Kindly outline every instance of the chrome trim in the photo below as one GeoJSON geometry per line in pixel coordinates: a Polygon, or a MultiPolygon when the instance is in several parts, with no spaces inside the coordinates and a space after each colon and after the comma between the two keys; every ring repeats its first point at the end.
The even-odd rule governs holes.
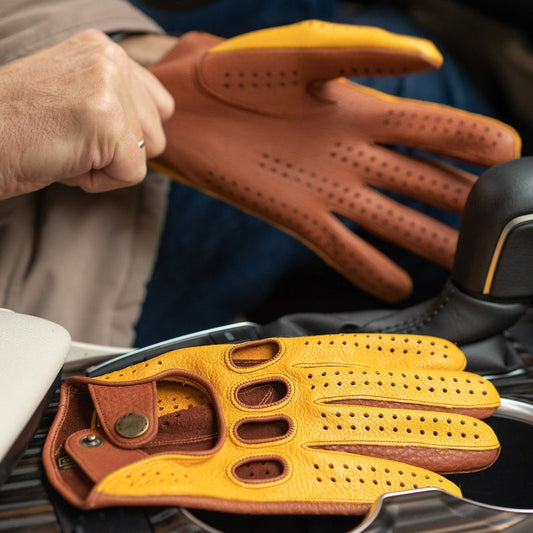
{"type": "MultiPolygon", "coordinates": [[[[166,351],[175,349],[181,347],[180,345],[185,342],[210,335],[227,332],[231,336],[231,329],[247,327],[253,328],[258,326],[255,322],[243,321],[242,322],[232,323],[228,325],[211,328],[165,340],[142,348],[136,349],[109,359],[94,366],[87,368],[87,375],[92,376],[97,376],[105,373],[110,366],[124,363],[122,367],[130,366],[132,364],[129,360],[134,357],[141,357],[145,354],[151,354],[150,357],[155,357],[156,353],[160,355],[166,351]]],[[[228,344],[232,339],[228,337],[228,344]]]]}
{"type": "Polygon", "coordinates": [[[533,530],[533,510],[514,509],[489,505],[458,497],[441,489],[426,488],[386,494],[378,499],[360,525],[347,533],[371,533],[400,532],[421,533],[454,533],[478,531],[510,531],[521,533],[533,530]]]}
{"type": "Polygon", "coordinates": [[[496,268],[497,268],[501,253],[506,240],[511,231],[517,226],[526,222],[533,221],[533,214],[528,214],[517,217],[509,221],[502,230],[493,253],[487,274],[482,292],[485,295],[490,294],[496,268]]]}
{"type": "MultiPolygon", "coordinates": [[[[399,531],[422,532],[457,533],[471,531],[501,531],[521,533],[527,531],[533,531],[533,509],[517,509],[492,505],[458,497],[440,489],[426,488],[385,494],[376,501],[360,525],[347,533],[381,533],[399,531]]],[[[533,424],[533,404],[507,398],[501,398],[501,404],[494,415],[533,424]]]]}
{"type": "Polygon", "coordinates": [[[508,372],[499,374],[487,374],[483,373],[480,375],[486,379],[492,381],[496,381],[500,379],[505,379],[523,376],[527,374],[527,370],[524,368],[518,368],[508,372]]]}
{"type": "Polygon", "coordinates": [[[513,419],[533,424],[533,404],[527,403],[526,402],[507,398],[501,398],[501,404],[496,411],[495,416],[513,419]]]}
{"type": "Polygon", "coordinates": [[[189,529],[187,528],[192,524],[200,528],[200,531],[207,533],[225,533],[218,529],[212,527],[204,522],[198,518],[189,510],[185,508],[180,508],[183,514],[189,521],[186,525],[186,529],[185,528],[184,533],[188,533],[189,529]]]}

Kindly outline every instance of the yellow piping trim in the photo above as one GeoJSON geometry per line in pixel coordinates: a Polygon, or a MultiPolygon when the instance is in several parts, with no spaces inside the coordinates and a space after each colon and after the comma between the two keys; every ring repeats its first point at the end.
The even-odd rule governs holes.
{"type": "Polygon", "coordinates": [[[440,65],[443,61],[443,57],[431,41],[424,39],[395,34],[379,28],[368,26],[357,26],[332,23],[316,20],[308,20],[296,24],[264,29],[248,33],[229,39],[210,49],[209,53],[217,53],[240,50],[268,48],[378,48],[411,52],[417,52],[428,59],[440,65]]]}

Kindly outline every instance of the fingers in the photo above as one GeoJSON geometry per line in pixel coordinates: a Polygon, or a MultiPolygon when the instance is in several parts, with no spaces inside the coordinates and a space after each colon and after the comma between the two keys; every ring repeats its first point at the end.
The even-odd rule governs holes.
{"type": "Polygon", "coordinates": [[[123,97],[122,103],[124,107],[124,113],[129,121],[131,130],[137,132],[135,142],[137,144],[144,141],[143,148],[143,156],[148,157],[154,157],[160,154],[164,150],[166,143],[166,138],[163,130],[160,113],[156,102],[152,97],[145,85],[141,82],[136,74],[132,73],[132,83],[128,92],[123,97]]]}
{"type": "MultiPolygon", "coordinates": [[[[293,230],[301,240],[319,255],[331,266],[357,286],[375,296],[389,302],[399,301],[409,296],[412,290],[412,281],[407,273],[383,254],[348,228],[333,213],[321,213],[316,212],[299,217],[299,222],[293,230]]],[[[358,202],[348,202],[348,205],[337,206],[336,212],[383,239],[403,247],[422,257],[448,268],[453,265],[457,236],[456,230],[429,217],[404,206],[374,191],[369,189],[361,191],[358,202]]],[[[285,222],[284,227],[292,228],[285,222]]]]}
{"type": "Polygon", "coordinates": [[[302,68],[306,81],[330,79],[343,75],[368,75],[399,74],[436,68],[442,63],[442,56],[431,42],[425,39],[395,34],[377,27],[358,26],[313,20],[309,20],[294,24],[255,31],[226,40],[212,49],[209,54],[220,55],[255,50],[266,55],[271,54],[279,69],[289,66],[302,68]]]}
{"type": "Polygon", "coordinates": [[[466,372],[460,372],[436,369],[411,369],[382,366],[383,367],[355,367],[350,370],[333,367],[326,374],[316,371],[309,383],[314,386],[314,401],[326,404],[336,400],[330,397],[333,393],[338,400],[334,403],[354,405],[442,411],[449,413],[467,414],[479,418],[485,418],[492,415],[501,402],[499,396],[493,385],[482,377],[466,372]]]}
{"type": "MultiPolygon", "coordinates": [[[[412,280],[405,271],[379,251],[344,225],[336,216],[328,211],[329,198],[336,195],[321,192],[320,183],[316,190],[320,195],[308,194],[310,189],[290,186],[284,187],[282,198],[266,190],[257,189],[255,195],[244,181],[239,183],[236,175],[228,192],[226,180],[221,180],[212,172],[205,179],[202,189],[256,215],[295,236],[321,257],[327,263],[343,275],[355,285],[385,301],[393,302],[401,300],[409,296],[412,290],[412,280]],[[258,209],[258,198],[267,197],[268,193],[268,206],[264,209],[258,209]]],[[[374,193],[368,188],[354,187],[352,197],[346,200],[347,207],[343,209],[340,203],[335,211],[353,220],[357,220],[354,210],[356,203],[362,214],[366,213],[365,203],[360,191],[374,193]]],[[[386,223],[381,225],[382,236],[390,240],[391,231],[397,232],[395,227],[386,228],[386,223]]],[[[422,246],[414,240],[416,249],[428,255],[423,246],[429,239],[422,240],[422,246]]],[[[166,170],[164,165],[156,167],[180,180],[180,174],[166,170]]],[[[451,263],[453,255],[446,246],[447,253],[441,254],[451,263]]],[[[454,232],[450,248],[455,245],[456,237],[454,232]]],[[[268,185],[269,179],[256,182],[268,185]]],[[[369,226],[373,223],[372,217],[368,216],[369,226]]],[[[376,234],[376,228],[372,226],[372,231],[376,234]]],[[[409,220],[406,212],[404,221],[409,220]]],[[[299,183],[301,178],[297,176],[299,183]]]]}
{"type": "Polygon", "coordinates": [[[389,302],[395,302],[406,298],[412,293],[412,281],[409,275],[395,263],[349,229],[330,213],[317,213],[312,215],[311,222],[304,227],[298,226],[298,236],[306,245],[317,253],[328,264],[342,274],[355,285],[375,296],[389,302]]]}
{"type": "Polygon", "coordinates": [[[517,132],[511,127],[497,120],[444,105],[395,97],[344,80],[339,83],[332,83],[323,89],[331,100],[341,101],[357,126],[365,129],[368,133],[368,138],[378,143],[408,146],[469,163],[490,166],[518,157],[521,149],[521,141],[517,132]]]}
{"type": "Polygon", "coordinates": [[[321,435],[320,440],[313,442],[313,448],[327,449],[364,456],[376,457],[393,460],[403,463],[441,473],[468,472],[480,470],[489,466],[497,459],[500,449],[499,442],[494,432],[488,425],[474,417],[450,412],[406,409],[399,405],[389,407],[385,404],[379,407],[352,405],[321,405],[320,414],[308,420],[311,435],[321,435]]]}
{"type": "MultiPolygon", "coordinates": [[[[350,497],[345,500],[344,506],[354,506],[358,504],[363,508],[358,512],[363,515],[374,502],[381,496],[388,493],[426,488],[437,488],[458,496],[462,496],[460,488],[452,482],[429,469],[421,468],[403,462],[353,453],[342,453],[342,446],[333,446],[329,449],[320,449],[313,440],[304,449],[313,456],[308,458],[314,469],[303,470],[307,477],[303,480],[303,484],[306,488],[306,496],[312,501],[322,501],[331,494],[338,499],[341,488],[348,487],[350,497]]],[[[358,510],[353,510],[350,514],[357,514],[358,510]]]]}
{"type": "MultiPolygon", "coordinates": [[[[355,360],[360,367],[371,367],[376,365],[376,360],[380,361],[381,366],[386,367],[390,370],[394,368],[408,368],[427,371],[440,370],[462,371],[466,365],[466,358],[462,351],[453,343],[444,339],[425,335],[374,333],[346,333],[338,335],[319,335],[311,337],[295,337],[289,340],[282,340],[286,347],[286,357],[290,357],[298,363],[305,363],[307,368],[323,366],[325,359],[335,366],[346,366],[353,365],[355,360]]],[[[308,376],[309,380],[314,376],[308,376]]]]}
{"type": "MultiPolygon", "coordinates": [[[[153,74],[130,58],[120,46],[108,42],[104,52],[107,58],[111,60],[118,68],[114,88],[124,108],[124,117],[132,131],[135,132],[135,144],[144,141],[145,156],[154,157],[158,155],[164,150],[166,143],[162,122],[170,118],[174,110],[174,100],[170,94],[153,74]]],[[[132,149],[134,158],[136,151],[132,149]]]]}
{"type": "Polygon", "coordinates": [[[166,144],[164,131],[161,123],[169,119],[174,114],[174,100],[170,94],[153,74],[133,61],[132,63],[133,73],[138,83],[136,86],[137,90],[135,94],[137,107],[145,135],[147,157],[154,157],[162,153],[166,144]]]}
{"type": "Polygon", "coordinates": [[[213,47],[202,60],[200,81],[219,97],[248,108],[271,113],[297,113],[316,108],[316,98],[309,93],[310,83],[348,76],[399,75],[438,68],[442,62],[442,57],[432,43],[426,40],[394,34],[378,28],[347,25],[318,21],[305,21],[297,24],[253,32],[227,40],[213,47]]]}
{"type": "MultiPolygon", "coordinates": [[[[132,132],[136,132],[136,137],[131,149],[127,151],[135,158],[138,153],[134,146],[144,140],[145,158],[158,156],[164,150],[166,143],[165,135],[163,130],[162,121],[167,119],[173,114],[174,104],[172,96],[152,74],[128,57],[120,47],[114,47],[111,54],[114,61],[119,65],[121,78],[116,88],[117,93],[120,97],[124,110],[124,116],[132,132]]],[[[117,168],[122,167],[118,163],[117,168]]]]}
{"type": "Polygon", "coordinates": [[[119,146],[118,145],[115,153],[112,158],[110,163],[99,169],[95,168],[85,174],[61,181],[64,185],[77,186],[88,192],[95,193],[106,192],[129,186],[134,185],[142,181],[146,175],[147,169],[146,157],[143,148],[139,146],[139,142],[133,136],[129,136],[129,139],[119,146]]]}
{"type": "Polygon", "coordinates": [[[472,186],[478,180],[476,176],[452,166],[433,160],[419,158],[408,156],[384,147],[368,145],[358,146],[348,142],[343,143],[337,142],[335,148],[335,159],[351,176],[345,178],[347,188],[353,183],[355,175],[365,183],[379,187],[454,213],[461,213],[472,186]]]}
{"type": "Polygon", "coordinates": [[[162,121],[170,117],[174,109],[174,103],[170,94],[152,74],[129,58],[119,46],[99,34],[85,32],[76,38],[91,41],[93,46],[90,52],[95,56],[91,79],[86,81],[87,84],[94,83],[96,89],[87,96],[84,111],[84,123],[93,125],[87,131],[86,147],[91,158],[90,167],[85,172],[60,180],[66,184],[79,186],[88,192],[102,192],[138,183],[146,176],[147,158],[157,156],[165,149],[166,141],[162,121]]]}
{"type": "Polygon", "coordinates": [[[360,191],[358,202],[352,202],[339,206],[336,210],[339,214],[352,220],[365,229],[385,240],[398,245],[414,253],[446,268],[451,269],[453,264],[458,235],[456,230],[437,220],[411,208],[403,205],[369,188],[360,191]]]}
{"type": "Polygon", "coordinates": [[[387,111],[387,118],[381,121],[381,127],[376,141],[387,143],[397,143],[470,163],[487,166],[492,166],[520,156],[521,141],[517,132],[509,126],[496,120],[449,107],[428,103],[404,101],[395,109],[391,106],[387,111]]]}

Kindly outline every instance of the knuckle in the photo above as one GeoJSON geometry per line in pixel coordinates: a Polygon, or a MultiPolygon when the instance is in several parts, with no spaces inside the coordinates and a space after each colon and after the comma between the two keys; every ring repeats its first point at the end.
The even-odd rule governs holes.
{"type": "Polygon", "coordinates": [[[130,175],[129,180],[132,184],[137,184],[144,180],[147,172],[147,167],[146,160],[138,163],[132,171],[130,175]]]}
{"type": "Polygon", "coordinates": [[[93,92],[79,104],[80,108],[80,114],[87,120],[96,124],[106,124],[110,121],[116,121],[122,116],[122,107],[116,95],[113,91],[106,90],[102,88],[93,92]]]}
{"type": "Polygon", "coordinates": [[[72,35],[68,40],[76,42],[89,44],[92,45],[100,45],[110,41],[106,34],[99,30],[93,28],[89,28],[78,32],[72,35]]]}
{"type": "Polygon", "coordinates": [[[121,67],[106,54],[102,53],[94,56],[93,59],[94,69],[96,70],[97,78],[101,82],[108,83],[112,82],[121,75],[122,71],[121,67]]]}
{"type": "Polygon", "coordinates": [[[122,117],[124,110],[121,102],[120,93],[120,85],[116,79],[116,67],[111,62],[105,61],[100,63],[96,69],[93,69],[93,76],[86,86],[84,97],[76,102],[76,106],[80,114],[85,117],[99,122],[122,117]]]}
{"type": "Polygon", "coordinates": [[[106,41],[102,45],[102,53],[108,58],[119,65],[124,65],[128,60],[128,56],[124,49],[119,45],[110,39],[106,37],[106,41]]]}
{"type": "Polygon", "coordinates": [[[164,134],[165,133],[161,132],[153,136],[150,143],[150,148],[148,154],[151,157],[155,157],[160,155],[165,150],[167,142],[164,134]]]}
{"type": "Polygon", "coordinates": [[[99,30],[93,28],[89,28],[80,32],[79,35],[88,40],[92,40],[96,42],[104,42],[108,39],[106,35],[102,32],[99,30]]]}
{"type": "MultiPolygon", "coordinates": [[[[96,34],[90,40],[94,41],[84,48],[83,61],[85,68],[92,71],[91,74],[96,80],[107,81],[122,75],[128,68],[127,57],[126,53],[122,48],[107,37],[96,30],[96,34]]],[[[93,30],[86,30],[90,32],[93,30]]]]}

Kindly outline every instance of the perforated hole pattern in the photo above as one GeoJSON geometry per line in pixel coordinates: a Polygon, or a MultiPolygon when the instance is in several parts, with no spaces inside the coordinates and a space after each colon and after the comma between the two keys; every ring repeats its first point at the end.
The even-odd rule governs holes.
{"type": "MultiPolygon", "coordinates": [[[[415,489],[419,488],[421,474],[409,468],[409,465],[404,465],[400,468],[396,468],[358,464],[354,466],[350,466],[344,462],[331,460],[329,463],[314,463],[313,467],[315,471],[314,482],[321,484],[346,484],[363,485],[367,484],[374,485],[384,492],[390,491],[392,487],[399,487],[402,489],[415,489]]],[[[424,487],[426,486],[431,479],[436,487],[445,482],[442,478],[427,473],[422,475],[424,487]]]]}
{"type": "MultiPolygon", "coordinates": [[[[390,235],[403,242],[412,242],[414,247],[424,248],[426,255],[441,263],[447,264],[451,261],[450,248],[453,244],[448,235],[441,235],[386,204],[382,203],[381,196],[376,196],[374,190],[361,187],[354,179],[340,181],[325,175],[320,175],[313,171],[271,155],[265,152],[257,163],[259,170],[286,181],[288,186],[302,188],[308,193],[320,197],[326,211],[348,213],[354,221],[379,234],[390,235]]],[[[306,209],[304,201],[298,206],[287,203],[282,195],[274,195],[268,186],[269,180],[257,179],[252,183],[243,183],[210,170],[205,177],[207,187],[227,197],[235,204],[245,206],[280,225],[291,229],[319,248],[329,251],[352,279],[358,278],[374,290],[393,290],[392,286],[337,235],[322,214],[306,209]]],[[[426,199],[442,203],[446,202],[458,210],[463,206],[466,195],[465,187],[456,187],[452,190],[450,184],[428,177],[423,173],[414,176],[413,171],[391,163],[371,150],[366,151],[338,141],[329,151],[329,158],[337,160],[347,167],[348,172],[361,176],[363,181],[373,181],[384,187],[396,190],[424,191],[426,199]]]]}
{"type": "Polygon", "coordinates": [[[353,438],[365,439],[367,434],[382,433],[384,439],[392,440],[401,439],[406,445],[418,435],[424,438],[424,442],[431,444],[432,440],[441,447],[445,440],[453,439],[457,440],[470,438],[479,439],[479,422],[468,417],[450,416],[443,413],[423,415],[411,413],[407,411],[384,410],[368,409],[361,413],[353,411],[347,413],[338,411],[332,415],[322,411],[321,418],[323,432],[344,432],[348,431],[353,433],[353,438]]]}

